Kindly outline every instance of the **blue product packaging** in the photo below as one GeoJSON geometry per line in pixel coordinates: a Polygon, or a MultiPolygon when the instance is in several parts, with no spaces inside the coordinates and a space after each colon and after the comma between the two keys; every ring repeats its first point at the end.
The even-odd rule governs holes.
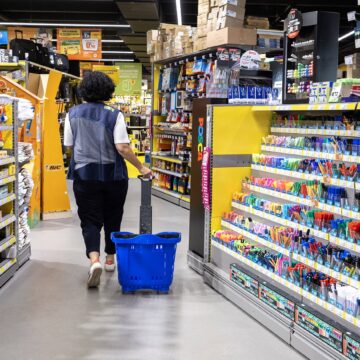
{"type": "Polygon", "coordinates": [[[248,93],[247,95],[248,103],[254,103],[256,100],[256,87],[252,86],[248,86],[248,93]]]}
{"type": "Polygon", "coordinates": [[[239,103],[240,95],[239,86],[234,86],[233,89],[233,103],[239,103]]]}
{"type": "Polygon", "coordinates": [[[234,86],[230,86],[228,89],[228,100],[229,104],[232,104],[233,102],[233,92],[234,86]]]}
{"type": "Polygon", "coordinates": [[[246,103],[248,98],[248,87],[243,86],[239,86],[239,100],[240,98],[239,102],[242,103],[246,103]]]}
{"type": "Polygon", "coordinates": [[[256,101],[254,101],[258,104],[264,103],[263,102],[263,87],[255,87],[255,93],[256,101]]]}

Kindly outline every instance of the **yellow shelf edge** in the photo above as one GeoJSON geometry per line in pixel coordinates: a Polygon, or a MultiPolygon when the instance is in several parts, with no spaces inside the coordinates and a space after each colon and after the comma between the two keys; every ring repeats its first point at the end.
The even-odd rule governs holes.
{"type": "Polygon", "coordinates": [[[333,111],[352,110],[356,110],[359,103],[355,102],[353,103],[338,103],[316,104],[293,104],[271,105],[256,105],[252,107],[252,111],[258,112],[265,111],[333,111]]]}

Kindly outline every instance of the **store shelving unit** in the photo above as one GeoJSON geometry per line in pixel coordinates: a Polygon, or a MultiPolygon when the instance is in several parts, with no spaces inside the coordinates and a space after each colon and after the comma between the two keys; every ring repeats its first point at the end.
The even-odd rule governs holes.
{"type": "Polygon", "coordinates": [[[18,241],[18,231],[19,227],[18,220],[19,216],[18,193],[18,175],[19,171],[18,152],[18,99],[7,96],[0,95],[0,105],[5,106],[7,117],[6,124],[1,131],[5,140],[3,150],[7,150],[7,156],[0,157],[0,168],[5,175],[0,180],[0,187],[7,186],[7,195],[0,199],[0,208],[1,212],[0,225],[0,233],[2,237],[0,241],[0,286],[7,282],[24,263],[30,258],[31,252],[30,244],[20,249],[18,241]]]}
{"type": "Polygon", "coordinates": [[[309,103],[309,91],[311,82],[335,81],[338,62],[338,48],[339,26],[340,17],[338,13],[315,11],[302,14],[302,24],[298,36],[289,39],[285,31],[284,40],[284,60],[283,83],[283,103],[309,103]]]}
{"type": "MultiPolygon", "coordinates": [[[[337,115],[347,112],[352,114],[358,108],[358,104],[324,104],[320,108],[307,105],[285,105],[277,107],[241,106],[211,106],[209,110],[212,126],[207,130],[206,145],[211,147],[210,180],[211,207],[206,213],[204,240],[204,258],[201,264],[189,251],[188,262],[190,267],[202,269],[206,282],[310,359],[340,359],[353,358],[349,354],[358,354],[360,347],[360,318],[346,309],[342,308],[314,290],[309,289],[265,267],[230,244],[219,239],[213,234],[220,229],[228,230],[240,235],[248,242],[271,253],[291,258],[293,264],[298,263],[313,271],[319,272],[349,287],[360,290],[360,279],[299,252],[275,242],[254,232],[250,228],[223,218],[224,211],[232,211],[256,222],[268,226],[280,226],[300,230],[324,244],[331,244],[337,248],[347,250],[354,255],[360,256],[360,243],[331,232],[293,219],[236,201],[231,201],[232,193],[239,191],[242,179],[242,192],[256,195],[267,200],[283,204],[301,204],[312,209],[318,209],[334,213],[336,218],[359,220],[360,214],[352,208],[343,208],[314,199],[304,198],[252,183],[250,176],[292,180],[317,180],[321,183],[344,187],[351,195],[360,187],[357,180],[327,177],[252,163],[250,154],[257,154],[265,150],[267,155],[275,155],[279,153],[277,149],[261,147],[261,139],[271,133],[292,136],[313,136],[312,128],[306,133],[292,131],[286,134],[286,128],[280,128],[270,124],[273,111],[290,114],[299,113],[317,116],[322,115],[326,116],[337,115]]],[[[327,153],[323,157],[340,163],[344,162],[358,164],[357,156],[327,153]]],[[[287,149],[281,156],[303,159],[303,157],[319,159],[319,154],[310,152],[296,152],[292,154],[292,149],[287,149]]],[[[336,136],[358,138],[357,129],[339,133],[318,132],[314,135],[327,137],[336,136]]]]}
{"type": "Polygon", "coordinates": [[[16,63],[0,63],[0,74],[3,74],[13,80],[13,81],[26,88],[26,87],[28,83],[28,62],[24,61],[20,61],[16,63]]]}
{"type": "MultiPolygon", "coordinates": [[[[184,192],[173,191],[172,186],[177,175],[169,173],[170,191],[163,186],[158,185],[160,181],[156,181],[153,188],[153,194],[180,206],[190,209],[190,202],[192,185],[192,173],[194,169],[194,165],[192,158],[197,141],[194,135],[198,129],[198,116],[206,116],[206,104],[217,101],[222,103],[224,99],[206,99],[206,92],[202,92],[197,90],[190,90],[184,85],[189,81],[197,81],[204,80],[205,75],[193,74],[183,74],[179,73],[177,85],[172,85],[168,88],[159,89],[159,81],[161,72],[171,68],[180,68],[186,64],[198,60],[214,61],[217,56],[217,48],[210,48],[205,50],[183,56],[179,56],[159,61],[153,65],[153,93],[154,98],[153,102],[152,145],[152,169],[158,177],[165,173],[158,170],[159,167],[153,165],[155,160],[161,160],[168,164],[174,163],[186,166],[190,170],[182,172],[189,174],[188,178],[183,176],[185,183],[184,192]],[[170,155],[170,151],[161,151],[157,140],[166,138],[170,141],[182,144],[180,151],[176,150],[176,154],[170,155]],[[184,117],[189,117],[189,121],[182,122],[182,126],[178,126],[180,122],[176,123],[172,121],[166,121],[170,112],[177,113],[184,117]],[[169,104],[175,101],[176,96],[182,97],[182,100],[178,99],[176,104],[169,104]],[[166,192],[160,191],[162,187],[166,192]],[[165,106],[168,110],[164,113],[165,106]]],[[[225,48],[231,48],[230,45],[225,48]]]]}

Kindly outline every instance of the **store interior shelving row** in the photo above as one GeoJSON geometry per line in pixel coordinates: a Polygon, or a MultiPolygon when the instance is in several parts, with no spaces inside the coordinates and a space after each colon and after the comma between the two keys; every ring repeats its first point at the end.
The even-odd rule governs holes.
{"type": "Polygon", "coordinates": [[[32,150],[29,152],[23,150],[28,148],[32,145],[18,142],[18,132],[21,127],[26,126],[27,122],[32,120],[32,115],[31,104],[25,104],[27,110],[24,109],[24,102],[20,109],[19,102],[24,100],[4,95],[0,95],[0,105],[2,109],[4,127],[1,131],[0,172],[0,287],[11,278],[14,274],[30,257],[31,252],[29,228],[28,223],[28,208],[32,191],[31,176],[26,169],[23,168],[19,160],[31,159],[33,155],[32,150]]]}
{"type": "Polygon", "coordinates": [[[211,205],[205,216],[204,277],[206,281],[268,327],[309,358],[326,359],[357,358],[349,356],[360,352],[360,313],[359,308],[360,272],[359,268],[360,254],[360,178],[357,115],[357,104],[347,103],[334,106],[327,104],[320,108],[311,108],[307,105],[287,105],[279,107],[239,106],[212,106],[211,117],[212,126],[206,137],[212,141],[206,145],[211,148],[210,175],[210,191],[211,205]],[[254,312],[246,293],[252,295],[257,308],[254,312]],[[279,323],[285,324],[284,333],[279,332],[279,323]],[[218,158],[228,165],[222,166],[218,158]]]}

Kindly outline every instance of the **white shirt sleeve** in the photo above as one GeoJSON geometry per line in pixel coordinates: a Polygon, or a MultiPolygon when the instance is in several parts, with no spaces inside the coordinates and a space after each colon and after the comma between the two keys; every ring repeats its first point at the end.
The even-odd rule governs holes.
{"type": "Polygon", "coordinates": [[[117,144],[129,144],[130,142],[127,131],[125,122],[124,117],[122,113],[119,113],[114,130],[114,143],[117,144]]]}
{"type": "Polygon", "coordinates": [[[72,132],[69,118],[69,114],[67,114],[65,119],[64,130],[64,146],[73,146],[73,136],[72,132]]]}

